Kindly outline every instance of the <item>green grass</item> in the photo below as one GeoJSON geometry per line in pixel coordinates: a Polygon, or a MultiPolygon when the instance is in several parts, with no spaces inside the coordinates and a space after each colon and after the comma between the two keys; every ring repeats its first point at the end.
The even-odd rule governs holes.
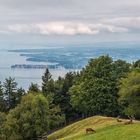
{"type": "Polygon", "coordinates": [[[106,117],[98,116],[94,116],[96,117],[91,117],[77,122],[64,128],[57,131],[53,133],[48,136],[48,140],[54,140],[58,139],[63,140],[140,140],[140,122],[134,122],[134,124],[126,125],[124,125],[124,122],[128,120],[123,120],[123,122],[122,123],[118,123],[116,120],[116,118],[106,117]],[[85,129],[87,128],[92,128],[97,131],[95,132],[97,133],[89,134],[85,134],[85,129]]]}

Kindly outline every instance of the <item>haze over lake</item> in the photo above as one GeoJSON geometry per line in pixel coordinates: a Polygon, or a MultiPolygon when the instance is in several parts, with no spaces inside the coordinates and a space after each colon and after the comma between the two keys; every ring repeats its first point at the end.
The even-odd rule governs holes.
{"type": "Polygon", "coordinates": [[[21,87],[21,86],[26,89],[28,88],[31,82],[36,83],[38,83],[41,87],[41,78],[45,70],[46,69],[25,69],[19,68],[11,69],[11,66],[16,64],[37,65],[45,65],[52,64],[55,62],[56,64],[60,64],[61,67],[56,69],[50,69],[53,78],[56,79],[60,76],[64,76],[67,72],[72,71],[79,70],[86,65],[90,58],[94,58],[101,55],[110,55],[114,60],[119,59],[123,59],[129,62],[132,62],[138,59],[140,59],[140,43],[138,42],[133,43],[127,42],[110,42],[108,43],[100,43],[81,45],[83,44],[77,45],[58,45],[56,48],[56,45],[52,45],[36,46],[31,45],[29,46],[27,45],[20,47],[17,45],[12,46],[8,45],[1,47],[0,52],[0,80],[3,82],[5,78],[10,77],[8,76],[14,77],[18,83],[18,86],[21,87]]]}
{"type": "MultiPolygon", "coordinates": [[[[43,69],[11,69],[11,65],[16,64],[46,64],[46,63],[28,62],[27,62],[25,57],[21,57],[19,53],[11,52],[7,51],[10,49],[19,49],[18,45],[16,48],[16,46],[12,48],[9,46],[4,47],[6,48],[0,49],[0,81],[2,81],[3,82],[5,78],[8,78],[10,76],[15,78],[18,83],[18,86],[21,87],[21,86],[26,89],[28,88],[31,82],[35,83],[39,83],[37,84],[41,85],[41,77],[43,74],[45,70],[43,69]]],[[[53,69],[49,71],[51,72],[54,79],[56,79],[59,75],[64,76],[65,73],[69,71],[70,70],[60,69],[56,69],[58,70],[53,69]]],[[[41,48],[39,47],[31,47],[34,48],[41,48]]],[[[26,48],[28,48],[28,46],[23,47],[26,48]]]]}

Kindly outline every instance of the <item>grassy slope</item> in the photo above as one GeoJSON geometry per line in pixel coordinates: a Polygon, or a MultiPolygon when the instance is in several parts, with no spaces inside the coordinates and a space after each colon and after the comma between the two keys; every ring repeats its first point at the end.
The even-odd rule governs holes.
{"type": "Polygon", "coordinates": [[[118,123],[115,118],[108,117],[94,116],[96,117],[91,117],[77,122],[64,128],[57,131],[48,136],[48,140],[53,140],[57,139],[66,140],[140,140],[140,124],[139,122],[135,122],[135,124],[130,125],[126,125],[122,124],[127,120],[125,120],[124,119],[122,123],[118,123]],[[91,134],[85,134],[85,129],[88,128],[92,128],[96,130],[98,132],[91,134]]]}

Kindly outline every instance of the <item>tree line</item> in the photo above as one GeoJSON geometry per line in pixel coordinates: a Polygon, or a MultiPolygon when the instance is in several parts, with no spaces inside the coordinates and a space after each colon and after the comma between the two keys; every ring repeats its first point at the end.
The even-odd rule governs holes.
{"type": "Polygon", "coordinates": [[[96,115],[111,116],[115,117],[120,116],[125,117],[129,116],[133,116],[138,119],[140,119],[140,112],[139,108],[140,104],[140,60],[138,60],[132,64],[122,60],[113,61],[113,59],[107,55],[92,59],[91,59],[87,65],[79,72],[70,72],[65,75],[65,77],[60,77],[59,76],[57,80],[53,80],[52,75],[47,68],[42,78],[42,85],[41,90],[38,85],[32,82],[27,92],[21,88],[17,88],[17,84],[15,81],[15,79],[10,77],[6,79],[4,83],[0,83],[0,139],[7,140],[26,140],[38,137],[45,133],[49,133],[53,130],[64,126],[78,119],[96,115]]]}

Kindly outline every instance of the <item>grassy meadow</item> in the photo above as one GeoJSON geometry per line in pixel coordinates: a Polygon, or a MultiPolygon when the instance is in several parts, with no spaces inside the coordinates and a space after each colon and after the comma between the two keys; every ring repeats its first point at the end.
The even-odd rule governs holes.
{"type": "Polygon", "coordinates": [[[140,122],[136,121],[135,120],[134,124],[124,125],[124,121],[125,122],[129,120],[122,119],[122,122],[117,122],[116,118],[106,117],[98,116],[94,116],[96,117],[91,117],[77,122],[68,126],[53,133],[48,136],[48,140],[54,140],[58,139],[63,140],[140,140],[140,122]],[[85,128],[91,128],[97,131],[94,133],[86,134],[85,130],[87,129],[85,128]]]}

